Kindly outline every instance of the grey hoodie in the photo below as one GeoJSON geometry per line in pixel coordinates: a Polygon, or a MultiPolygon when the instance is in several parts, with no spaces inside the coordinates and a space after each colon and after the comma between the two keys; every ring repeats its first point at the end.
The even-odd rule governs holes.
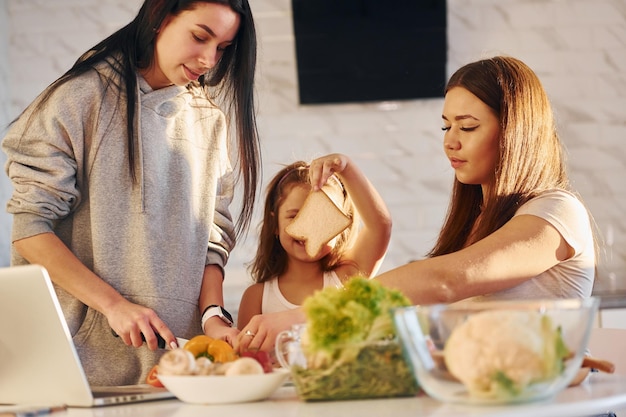
{"type": "MultiPolygon", "coordinates": [[[[8,157],[6,171],[15,188],[6,209],[13,215],[12,241],[48,232],[54,232],[84,264],[131,301],[154,309],[177,336],[189,338],[202,332],[197,304],[205,264],[215,264],[224,267],[234,243],[234,225],[228,208],[233,198],[233,179],[228,150],[226,121],[223,112],[206,98],[199,86],[181,87],[173,86],[153,91],[142,77],[138,76],[136,184],[129,175],[125,109],[120,104],[126,97],[118,88],[119,78],[108,65],[101,65],[97,71],[91,71],[63,85],[53,93],[44,111],[33,115],[29,129],[24,131],[30,108],[11,128],[1,144],[8,157]]],[[[89,380],[93,385],[128,384],[141,382],[162,353],[128,347],[118,338],[113,337],[106,319],[57,286],[57,293],[89,380]]],[[[27,263],[13,250],[12,264],[27,263]]]]}

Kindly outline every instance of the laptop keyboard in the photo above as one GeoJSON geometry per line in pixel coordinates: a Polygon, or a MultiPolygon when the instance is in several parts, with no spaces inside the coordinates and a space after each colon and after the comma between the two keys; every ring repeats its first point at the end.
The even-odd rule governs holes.
{"type": "Polygon", "coordinates": [[[108,386],[92,387],[93,396],[96,398],[100,398],[104,397],[129,395],[138,394],[144,394],[156,392],[164,392],[168,390],[161,388],[154,387],[147,385],[137,385],[135,386],[108,386]]]}

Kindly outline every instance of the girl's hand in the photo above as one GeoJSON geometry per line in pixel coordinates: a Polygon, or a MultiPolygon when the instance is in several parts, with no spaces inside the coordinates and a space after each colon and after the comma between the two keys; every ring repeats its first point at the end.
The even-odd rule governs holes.
{"type": "Polygon", "coordinates": [[[314,191],[322,188],[333,174],[340,174],[346,168],[350,161],[348,157],[342,154],[334,153],[313,160],[310,165],[309,172],[310,180],[314,191]]]}
{"type": "Polygon", "coordinates": [[[290,329],[293,324],[302,323],[306,320],[300,308],[295,309],[273,313],[255,315],[241,331],[238,336],[233,345],[236,351],[240,353],[249,350],[257,351],[256,350],[272,352],[274,348],[277,335],[282,331],[290,329]]]}

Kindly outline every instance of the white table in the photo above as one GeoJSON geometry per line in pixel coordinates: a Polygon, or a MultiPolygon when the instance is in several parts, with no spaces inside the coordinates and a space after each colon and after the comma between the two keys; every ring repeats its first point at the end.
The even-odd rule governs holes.
{"type": "Polygon", "coordinates": [[[299,400],[293,387],[282,387],[267,400],[259,402],[222,405],[193,405],[174,400],[148,402],[129,405],[110,406],[91,409],[72,408],[62,412],[54,413],[49,417],[128,417],[132,416],[151,417],[200,417],[204,416],[221,417],[376,417],[384,416],[439,417],[479,416],[506,417],[579,417],[596,415],[609,410],[626,409],[626,376],[602,374],[591,375],[591,380],[579,386],[566,389],[552,400],[509,406],[465,406],[441,403],[423,394],[409,398],[361,400],[354,401],[304,402],[299,400]]]}

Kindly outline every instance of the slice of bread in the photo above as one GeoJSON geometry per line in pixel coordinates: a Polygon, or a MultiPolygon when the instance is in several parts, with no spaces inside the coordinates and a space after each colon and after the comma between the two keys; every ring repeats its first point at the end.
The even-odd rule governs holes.
{"type": "Polygon", "coordinates": [[[351,219],[342,212],[342,211],[326,193],[323,189],[309,193],[302,207],[292,222],[285,229],[286,233],[298,240],[303,240],[305,243],[305,250],[308,255],[312,257],[318,254],[322,247],[346,229],[351,223],[351,219]]]}

